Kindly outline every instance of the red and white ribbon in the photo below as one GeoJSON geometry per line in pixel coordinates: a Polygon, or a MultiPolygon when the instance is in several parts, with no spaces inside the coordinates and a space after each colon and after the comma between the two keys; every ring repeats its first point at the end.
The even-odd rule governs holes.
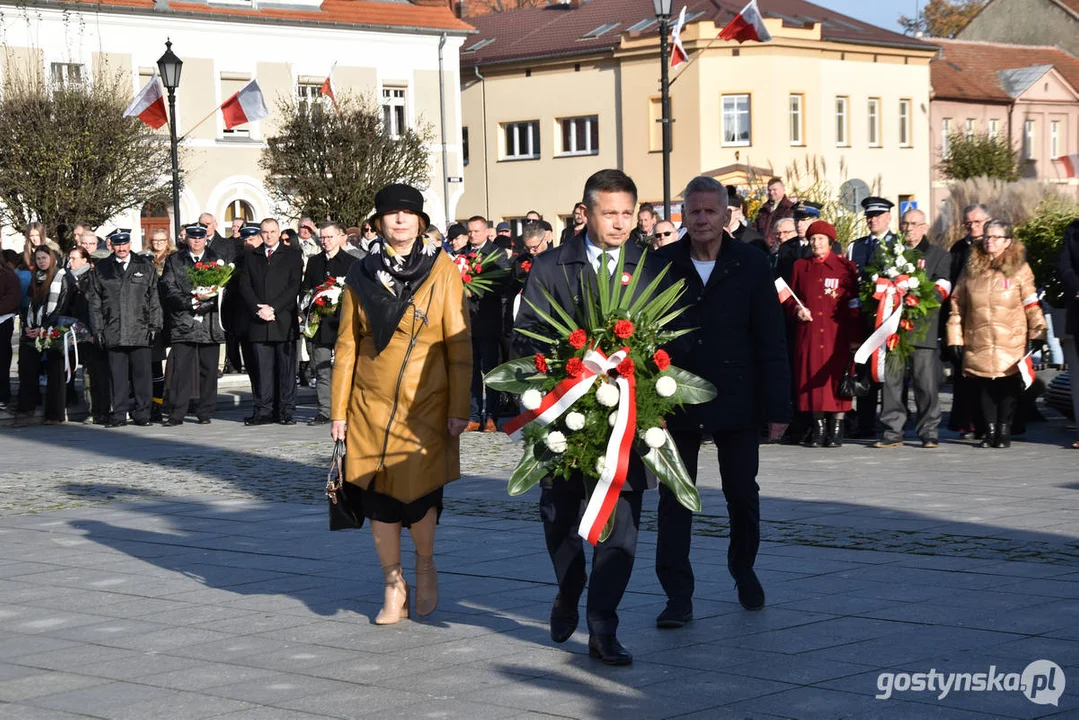
{"type": "Polygon", "coordinates": [[[1024,308],[1024,310],[1039,306],[1039,299],[1037,293],[1032,293],[1023,299],[1022,303],[1024,308]]]}
{"type": "Polygon", "coordinates": [[[62,349],[64,357],[64,365],[66,378],[66,382],[70,383],[74,374],[80,366],[80,361],[78,348],[78,344],[76,340],[74,328],[70,328],[67,332],[63,333],[62,338],[62,349]],[[68,346],[69,340],[74,356],[74,366],[72,367],[69,357],[68,350],[68,346]]]}
{"type": "Polygon", "coordinates": [[[952,284],[949,280],[941,278],[935,282],[935,286],[940,293],[942,301],[947,299],[950,295],[952,290],[952,284]]]}
{"type": "Polygon", "coordinates": [[[889,337],[897,333],[902,315],[903,304],[902,299],[906,292],[906,275],[901,275],[894,281],[884,278],[878,278],[874,295],[878,302],[874,331],[859,348],[855,353],[854,360],[857,364],[865,363],[872,358],[870,365],[870,373],[874,382],[882,382],[885,374],[886,343],[889,337]]]}

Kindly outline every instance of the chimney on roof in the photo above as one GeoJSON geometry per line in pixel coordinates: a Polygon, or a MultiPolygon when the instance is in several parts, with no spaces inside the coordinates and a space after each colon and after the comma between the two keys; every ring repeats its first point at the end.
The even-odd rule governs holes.
{"type": "Polygon", "coordinates": [[[573,9],[579,7],[581,3],[581,0],[557,0],[557,2],[552,3],[569,9],[573,9]]]}
{"type": "Polygon", "coordinates": [[[418,6],[429,7],[447,7],[447,0],[410,0],[411,4],[418,6]]]}

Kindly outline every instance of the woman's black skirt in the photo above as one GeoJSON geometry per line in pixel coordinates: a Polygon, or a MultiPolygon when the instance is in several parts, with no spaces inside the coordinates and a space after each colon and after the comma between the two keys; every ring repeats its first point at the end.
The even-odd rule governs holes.
{"type": "Polygon", "coordinates": [[[443,508],[443,489],[439,488],[413,501],[405,503],[390,496],[370,489],[363,490],[363,512],[365,517],[370,520],[393,524],[400,523],[405,527],[409,527],[423,519],[432,506],[436,508],[436,519],[441,516],[443,508]]]}

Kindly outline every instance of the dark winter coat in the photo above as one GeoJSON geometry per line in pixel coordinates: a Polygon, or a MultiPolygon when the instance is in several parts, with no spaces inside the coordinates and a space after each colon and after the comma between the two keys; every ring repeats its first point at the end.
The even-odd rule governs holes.
{"type": "MultiPolygon", "coordinates": [[[[325,251],[309,258],[300,293],[304,295],[323,283],[331,276],[344,280],[352,264],[357,260],[356,256],[347,252],[342,247],[333,258],[328,258],[325,251]]],[[[316,344],[332,346],[336,343],[340,318],[340,305],[337,312],[329,316],[323,316],[320,321],[318,329],[311,341],[316,344]]]]}
{"type": "Polygon", "coordinates": [[[32,299],[32,288],[28,293],[31,297],[30,304],[23,316],[23,329],[30,328],[47,328],[57,326],[59,319],[64,316],[72,317],[72,307],[78,294],[76,282],[73,276],[65,270],[59,269],[63,274],[60,279],[61,287],[54,309],[42,318],[41,322],[36,322],[34,318],[41,305],[47,302],[47,295],[41,304],[32,299]]]}
{"type": "Polygon", "coordinates": [[[1066,333],[1075,336],[1079,337],[1079,222],[1073,222],[1066,229],[1058,265],[1058,271],[1064,290],[1066,313],[1066,333]]]}
{"type": "Polygon", "coordinates": [[[854,263],[860,273],[864,273],[866,267],[876,255],[884,246],[891,247],[899,240],[897,236],[889,230],[880,241],[872,235],[868,235],[854,241],[848,249],[847,258],[854,263]]]}
{"type": "MultiPolygon", "coordinates": [[[[502,336],[503,300],[509,284],[507,278],[504,282],[481,297],[469,297],[468,303],[471,319],[472,339],[477,340],[493,340],[502,336]]],[[[475,252],[479,255],[485,257],[493,253],[498,253],[497,266],[507,270],[510,262],[505,253],[506,252],[490,241],[488,241],[476,251],[469,247],[464,248],[466,252],[475,252]]]]}
{"type": "Polygon", "coordinates": [[[252,342],[283,342],[296,339],[298,333],[297,310],[299,292],[303,278],[303,258],[300,252],[278,243],[271,258],[267,258],[265,246],[246,251],[239,281],[239,287],[246,313],[246,339],[252,342]],[[258,304],[266,304],[272,307],[275,313],[275,319],[267,323],[258,316],[258,304]]]}
{"type": "Polygon", "coordinates": [[[114,254],[96,263],[87,295],[91,331],[99,338],[102,349],[120,347],[150,347],[154,336],[162,330],[163,320],[158,288],[158,276],[152,259],[131,253],[126,273],[114,254]]]}
{"type": "MultiPolygon", "coordinates": [[[[166,327],[170,343],[218,344],[224,342],[225,334],[221,326],[219,314],[220,296],[201,302],[196,301],[192,294],[193,286],[187,271],[195,265],[189,252],[183,251],[172,254],[166,259],[163,274],[160,281],[163,307],[166,317],[166,327]]],[[[214,252],[207,247],[201,257],[201,262],[215,262],[219,259],[214,252]]]]}

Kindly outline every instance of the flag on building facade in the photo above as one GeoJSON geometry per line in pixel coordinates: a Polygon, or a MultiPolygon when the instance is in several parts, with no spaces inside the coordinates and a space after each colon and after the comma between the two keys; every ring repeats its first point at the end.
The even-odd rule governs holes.
{"type": "Polygon", "coordinates": [[[719,34],[720,38],[726,40],[735,40],[740,44],[746,41],[765,42],[769,41],[771,37],[765,26],[757,4],[757,0],[751,0],[742,10],[719,34]]]}
{"type": "Polygon", "coordinates": [[[686,17],[686,8],[684,5],[681,10],[678,18],[672,30],[672,47],[670,61],[672,70],[689,61],[688,56],[681,41],[680,34],[684,26],[686,17]]]}
{"type": "Polygon", "coordinates": [[[319,91],[322,96],[329,97],[336,111],[338,108],[331,76],[328,75],[320,87],[319,91]]]}
{"type": "Polygon", "coordinates": [[[1067,177],[1072,178],[1079,176],[1079,154],[1072,154],[1070,155],[1062,156],[1057,159],[1063,164],[1067,177]]]}
{"type": "Polygon", "coordinates": [[[270,115],[262,93],[255,79],[251,81],[223,103],[220,108],[223,114],[226,129],[263,119],[270,115]]]}
{"type": "Polygon", "coordinates": [[[136,117],[145,124],[155,130],[163,126],[167,121],[166,108],[160,81],[155,71],[151,79],[139,92],[124,112],[123,117],[136,117]]]}

